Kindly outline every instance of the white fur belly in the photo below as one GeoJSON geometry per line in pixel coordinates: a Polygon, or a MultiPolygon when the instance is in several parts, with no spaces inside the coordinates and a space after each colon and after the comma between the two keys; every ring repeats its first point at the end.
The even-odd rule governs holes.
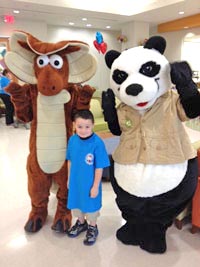
{"type": "Polygon", "coordinates": [[[120,187],[121,187],[126,191],[133,195],[140,197],[150,197],[158,195],[166,192],[171,190],[177,186],[182,180],[185,175],[187,168],[187,160],[183,163],[178,164],[160,165],[155,165],[147,164],[147,165],[139,163],[131,165],[125,165],[119,164],[115,162],[114,169],[114,174],[117,181],[120,187]]]}

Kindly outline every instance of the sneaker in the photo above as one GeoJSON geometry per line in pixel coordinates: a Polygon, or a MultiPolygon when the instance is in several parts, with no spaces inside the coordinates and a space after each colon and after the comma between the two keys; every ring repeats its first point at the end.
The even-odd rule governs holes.
{"type": "Polygon", "coordinates": [[[88,225],[86,219],[85,221],[82,225],[78,219],[73,227],[72,225],[72,227],[67,233],[69,237],[76,237],[82,232],[86,231],[88,229],[88,225]]]}
{"type": "Polygon", "coordinates": [[[86,237],[83,242],[86,245],[93,245],[96,241],[96,239],[98,235],[98,230],[97,226],[93,226],[89,225],[88,228],[86,235],[86,237]]]}
{"type": "Polygon", "coordinates": [[[27,130],[30,129],[30,124],[28,123],[24,123],[24,126],[27,130]]]}
{"type": "Polygon", "coordinates": [[[15,128],[18,128],[19,126],[19,122],[17,121],[16,120],[13,124],[14,129],[15,128]]]}

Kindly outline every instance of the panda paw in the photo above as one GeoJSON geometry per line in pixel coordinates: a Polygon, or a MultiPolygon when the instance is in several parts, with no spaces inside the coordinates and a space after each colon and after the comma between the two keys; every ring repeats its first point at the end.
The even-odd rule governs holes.
{"type": "Polygon", "coordinates": [[[182,61],[178,62],[175,62],[170,64],[171,68],[171,72],[170,72],[172,83],[176,85],[176,88],[179,94],[180,95],[185,98],[187,97],[187,98],[197,95],[197,86],[192,79],[192,71],[189,65],[186,61],[182,61]]]}

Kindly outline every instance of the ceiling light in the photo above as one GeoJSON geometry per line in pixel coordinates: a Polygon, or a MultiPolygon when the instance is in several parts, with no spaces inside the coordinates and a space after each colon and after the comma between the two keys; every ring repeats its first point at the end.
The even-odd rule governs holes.
{"type": "Polygon", "coordinates": [[[90,24],[86,24],[86,27],[91,27],[93,25],[90,24]]]}
{"type": "Polygon", "coordinates": [[[110,29],[112,27],[108,25],[108,26],[105,27],[108,29],[110,29]]]}
{"type": "Polygon", "coordinates": [[[13,10],[13,13],[18,14],[21,12],[18,10],[13,10]]]}
{"type": "Polygon", "coordinates": [[[184,11],[180,11],[179,14],[179,15],[183,15],[185,12],[184,11]]]}
{"type": "Polygon", "coordinates": [[[74,25],[74,22],[69,22],[69,25],[72,25],[70,26],[74,25]]]}
{"type": "Polygon", "coordinates": [[[83,21],[87,21],[87,18],[82,18],[83,21]]]}

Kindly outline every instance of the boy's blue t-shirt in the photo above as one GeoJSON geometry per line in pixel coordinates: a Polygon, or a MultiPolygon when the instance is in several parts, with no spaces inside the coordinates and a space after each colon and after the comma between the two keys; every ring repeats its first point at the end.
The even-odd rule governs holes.
{"type": "Polygon", "coordinates": [[[6,78],[8,77],[3,76],[1,77],[0,78],[0,93],[2,94],[6,94],[10,95],[6,92],[5,92],[4,88],[8,85],[9,85],[10,81],[10,79],[6,78]]]}
{"type": "Polygon", "coordinates": [[[66,159],[70,160],[71,164],[69,182],[69,190],[67,206],[70,209],[79,209],[84,213],[97,211],[101,208],[102,204],[102,187],[100,182],[99,189],[99,193],[96,198],[90,198],[90,190],[93,184],[94,180],[95,168],[104,168],[110,165],[108,154],[107,154],[104,142],[94,133],[90,138],[86,139],[82,139],[76,134],[69,139],[66,156],[66,159]]]}

